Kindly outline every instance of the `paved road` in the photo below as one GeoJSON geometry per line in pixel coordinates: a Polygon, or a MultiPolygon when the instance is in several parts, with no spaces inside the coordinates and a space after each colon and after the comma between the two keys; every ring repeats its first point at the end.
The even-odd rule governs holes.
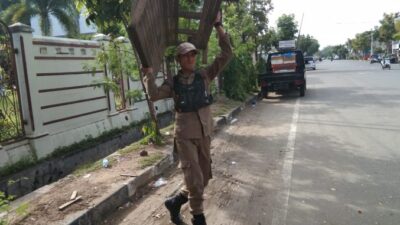
{"type": "MultiPolygon", "coordinates": [[[[392,70],[382,71],[378,64],[371,65],[365,62],[353,61],[329,61],[317,64],[317,70],[308,72],[308,89],[305,97],[299,98],[297,93],[271,97],[261,102],[254,108],[246,109],[239,117],[237,122],[219,133],[213,140],[214,178],[207,189],[206,213],[209,225],[326,225],[365,225],[369,224],[396,225],[400,223],[400,65],[394,65],[392,70]]],[[[139,202],[119,211],[110,217],[105,224],[128,224],[132,225],[169,224],[166,212],[162,205],[164,198],[179,187],[181,176],[178,171],[171,171],[168,185],[149,191],[139,202]]],[[[183,213],[189,222],[190,215],[186,206],[183,213]]]]}
{"type": "Polygon", "coordinates": [[[378,64],[370,64],[363,62],[334,61],[319,64],[319,71],[309,72],[309,90],[306,97],[300,100],[299,115],[291,177],[288,191],[289,197],[286,220],[286,225],[309,224],[355,225],[376,224],[400,224],[400,91],[400,65],[393,65],[393,71],[382,70],[378,64]]]}

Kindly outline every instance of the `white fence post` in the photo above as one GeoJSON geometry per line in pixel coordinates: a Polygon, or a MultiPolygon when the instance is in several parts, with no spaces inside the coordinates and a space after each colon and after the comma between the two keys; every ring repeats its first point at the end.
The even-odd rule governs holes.
{"type": "Polygon", "coordinates": [[[15,55],[16,67],[18,78],[21,97],[22,113],[23,114],[25,133],[28,138],[33,138],[47,134],[42,125],[42,119],[40,113],[40,105],[37,104],[38,98],[38,91],[35,76],[36,72],[34,62],[34,55],[32,51],[32,34],[33,30],[30,26],[20,23],[16,23],[9,27],[12,34],[16,54],[15,55]]]}

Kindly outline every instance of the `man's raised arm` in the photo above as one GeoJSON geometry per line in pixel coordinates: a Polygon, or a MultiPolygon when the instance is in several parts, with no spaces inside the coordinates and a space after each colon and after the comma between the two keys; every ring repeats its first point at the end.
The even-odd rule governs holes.
{"type": "Polygon", "coordinates": [[[221,16],[219,13],[215,21],[214,26],[217,32],[219,41],[219,45],[221,49],[221,51],[217,57],[215,59],[211,65],[206,68],[206,72],[209,79],[212,80],[219,74],[221,73],[223,69],[228,63],[232,57],[233,54],[232,49],[229,38],[229,36],[224,30],[222,26],[221,20],[221,16]]]}
{"type": "Polygon", "coordinates": [[[146,87],[149,97],[151,101],[155,101],[166,98],[172,97],[172,90],[170,85],[166,82],[164,82],[161,86],[157,87],[155,80],[156,80],[153,71],[154,70],[150,67],[151,68],[142,68],[142,70],[144,77],[144,83],[146,87]]]}

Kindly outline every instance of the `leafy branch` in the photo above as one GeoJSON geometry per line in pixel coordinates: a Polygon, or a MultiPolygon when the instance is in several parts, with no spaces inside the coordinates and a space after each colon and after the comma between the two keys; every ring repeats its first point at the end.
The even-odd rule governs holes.
{"type": "MultiPolygon", "coordinates": [[[[101,51],[97,55],[94,63],[84,64],[84,70],[88,71],[95,75],[100,68],[104,68],[111,73],[111,77],[105,77],[101,79],[94,81],[95,87],[102,87],[107,92],[111,90],[118,99],[122,99],[121,86],[121,82],[124,78],[126,76],[130,78],[130,80],[139,80],[139,72],[137,64],[135,62],[134,53],[130,50],[128,48],[124,42],[117,38],[110,41],[108,45],[104,45],[101,51]]],[[[141,100],[143,96],[143,92],[139,90],[127,90],[124,94],[124,98],[130,99],[135,102],[141,100]]]]}

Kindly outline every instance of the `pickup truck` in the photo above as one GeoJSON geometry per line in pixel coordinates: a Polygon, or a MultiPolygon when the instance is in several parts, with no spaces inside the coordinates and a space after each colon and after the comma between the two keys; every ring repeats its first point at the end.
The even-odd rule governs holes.
{"type": "Polygon", "coordinates": [[[292,90],[298,90],[301,97],[305,95],[306,85],[305,68],[305,64],[304,57],[302,51],[298,50],[281,50],[281,51],[268,54],[266,62],[266,72],[262,74],[259,74],[258,80],[261,87],[259,95],[260,98],[268,98],[268,92],[276,92],[292,90]]]}

